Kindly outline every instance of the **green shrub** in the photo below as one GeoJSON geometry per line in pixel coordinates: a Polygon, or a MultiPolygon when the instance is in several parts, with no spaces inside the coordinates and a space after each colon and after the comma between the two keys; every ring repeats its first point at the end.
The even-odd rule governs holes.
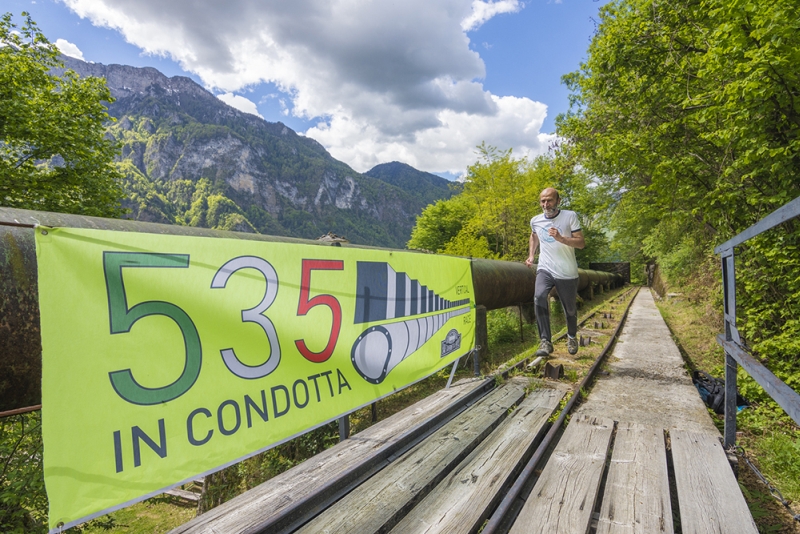
{"type": "Polygon", "coordinates": [[[0,419],[0,532],[9,533],[27,533],[46,532],[47,502],[44,486],[42,459],[41,412],[33,412],[0,419]]]}
{"type": "Polygon", "coordinates": [[[519,319],[518,315],[508,308],[494,310],[487,312],[487,330],[489,346],[491,347],[501,343],[506,343],[519,340],[519,319]]]}
{"type": "Polygon", "coordinates": [[[800,442],[797,435],[793,436],[789,434],[776,432],[757,442],[759,457],[759,462],[764,470],[770,472],[775,479],[771,481],[777,486],[780,487],[785,499],[795,500],[800,498],[800,442]]]}

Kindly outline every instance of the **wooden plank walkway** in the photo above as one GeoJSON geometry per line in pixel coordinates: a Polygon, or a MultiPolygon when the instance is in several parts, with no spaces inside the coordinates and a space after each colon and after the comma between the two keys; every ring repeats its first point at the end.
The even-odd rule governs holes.
{"type": "Polygon", "coordinates": [[[665,441],[662,429],[635,423],[618,423],[597,530],[597,534],[618,533],[674,533],[665,441]]]}
{"type": "MultiPolygon", "coordinates": [[[[597,526],[597,533],[630,533],[673,532],[673,523],[678,523],[683,533],[757,533],[756,527],[720,442],[721,438],[684,367],[684,362],[657,308],[649,291],[640,291],[629,311],[629,316],[605,376],[601,377],[565,432],[565,438],[574,425],[587,418],[612,418],[616,426],[607,478],[602,494],[598,496],[600,504],[597,526]],[[670,497],[670,483],[675,487],[676,502],[670,497]],[[674,467],[674,478],[670,480],[669,465],[674,467]]],[[[584,532],[591,527],[584,514],[575,513],[558,519],[572,526],[566,530],[555,528],[549,532],[584,532]]],[[[532,498],[541,485],[550,483],[543,473],[533,489],[532,498]]],[[[587,447],[585,453],[597,454],[588,445],[589,434],[584,430],[587,447]]],[[[562,446],[563,438],[554,451],[555,457],[562,446]]]]}
{"type": "Polygon", "coordinates": [[[514,476],[522,469],[523,462],[532,455],[533,450],[543,437],[547,420],[555,411],[564,395],[564,390],[542,388],[532,392],[513,414],[459,466],[444,480],[399,523],[392,532],[414,532],[427,534],[445,532],[453,534],[476,532],[513,481],[514,476]]]}
{"type": "Polygon", "coordinates": [[[359,534],[388,531],[421,499],[490,434],[511,409],[525,397],[525,389],[529,381],[524,379],[512,381],[497,389],[441,428],[422,443],[361,485],[301,529],[301,533],[347,532],[352,525],[357,525],[359,534]]]}
{"type": "Polygon", "coordinates": [[[224,504],[209,511],[173,530],[174,534],[186,532],[199,533],[270,532],[290,531],[299,526],[293,523],[314,511],[320,512],[332,503],[324,495],[337,495],[341,488],[354,487],[385,466],[425,435],[452,415],[453,406],[465,399],[479,399],[493,384],[493,380],[466,380],[438,392],[380,422],[224,504]]]}
{"type": "Polygon", "coordinates": [[[673,429],[670,435],[683,534],[757,532],[743,496],[734,478],[718,437],[713,435],[673,429]]]}
{"type": "Polygon", "coordinates": [[[575,533],[587,531],[598,493],[614,425],[612,420],[587,416],[573,419],[546,465],[537,483],[510,531],[511,534],[534,533],[538,534],[575,533]]]}
{"type": "Polygon", "coordinates": [[[590,397],[576,412],[603,416],[619,422],[636,422],[658,426],[664,429],[679,428],[706,433],[718,434],[716,429],[685,368],[685,363],[678,348],[672,340],[671,333],[656,307],[650,291],[645,288],[640,291],[631,306],[624,327],[607,364],[608,375],[601,376],[592,389],[590,397]]]}
{"type": "MultiPolygon", "coordinates": [[[[544,453],[541,441],[564,395],[564,384],[516,378],[496,387],[493,381],[471,381],[443,391],[358,434],[268,482],[172,531],[183,533],[285,532],[392,533],[479,532],[532,456],[544,453]],[[449,408],[450,403],[468,398],[470,407],[449,408]]],[[[607,368],[546,456],[537,479],[531,480],[510,513],[502,519],[499,532],[526,533],[713,533],[754,534],[757,530],[720,443],[720,437],[683,366],[683,362],[648,290],[640,291],[607,368]]]]}

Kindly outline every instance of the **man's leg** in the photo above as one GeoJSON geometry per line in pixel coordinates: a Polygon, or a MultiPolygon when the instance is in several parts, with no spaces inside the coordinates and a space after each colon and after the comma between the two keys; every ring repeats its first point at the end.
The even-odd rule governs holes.
{"type": "Polygon", "coordinates": [[[568,335],[574,338],[577,333],[577,291],[579,278],[573,279],[558,279],[553,281],[556,288],[564,311],[566,316],[567,328],[568,335]]]}
{"type": "Polygon", "coordinates": [[[556,282],[549,272],[542,270],[537,272],[535,286],[535,295],[534,299],[536,320],[540,338],[551,342],[551,335],[549,309],[549,294],[556,282]]]}

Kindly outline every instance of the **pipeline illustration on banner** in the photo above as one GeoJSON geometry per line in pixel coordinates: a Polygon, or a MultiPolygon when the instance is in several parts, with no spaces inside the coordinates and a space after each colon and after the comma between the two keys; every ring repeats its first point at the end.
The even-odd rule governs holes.
{"type": "MultiPolygon", "coordinates": [[[[452,318],[470,312],[469,299],[451,301],[441,297],[427,287],[412,279],[405,272],[396,272],[387,262],[357,262],[357,283],[355,324],[375,322],[410,317],[406,320],[370,326],[357,338],[352,348],[351,357],[355,369],[366,381],[379,385],[399,363],[410,356],[421,347],[452,318]],[[413,317],[433,312],[437,313],[423,317],[413,317]]],[[[442,343],[441,357],[445,356],[460,348],[460,333],[453,328],[442,343]]]]}

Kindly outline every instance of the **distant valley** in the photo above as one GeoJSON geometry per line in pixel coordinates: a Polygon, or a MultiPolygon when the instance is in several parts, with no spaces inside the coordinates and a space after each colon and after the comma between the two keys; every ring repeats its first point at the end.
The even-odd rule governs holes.
{"type": "Polygon", "coordinates": [[[187,77],[168,78],[155,69],[89,63],[64,56],[65,66],[83,76],[104,77],[116,101],[109,105],[109,114],[116,119],[107,132],[121,145],[120,166],[126,177],[124,207],[129,210],[129,219],[314,239],[330,231],[355,243],[404,249],[418,214],[431,202],[452,196],[452,182],[397,162],[382,164],[362,174],[332,157],[318,142],[298,134],[280,122],[274,124],[232,108],[187,77]]]}

